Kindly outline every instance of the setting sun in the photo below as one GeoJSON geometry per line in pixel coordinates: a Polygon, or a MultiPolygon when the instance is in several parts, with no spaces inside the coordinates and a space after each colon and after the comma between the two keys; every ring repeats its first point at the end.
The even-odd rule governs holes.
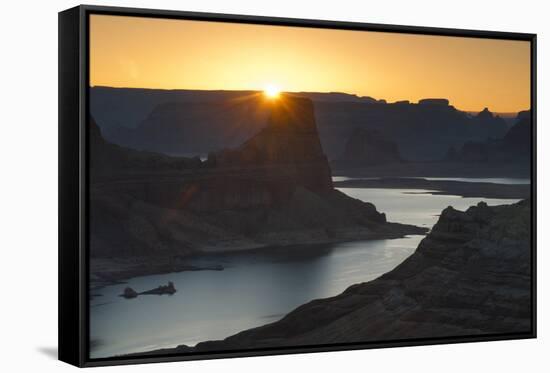
{"type": "Polygon", "coordinates": [[[280,94],[280,90],[277,86],[273,85],[269,84],[271,85],[267,85],[264,89],[264,94],[269,98],[273,98],[271,99],[278,98],[280,94]]]}
{"type": "MultiPolygon", "coordinates": [[[[272,83],[287,92],[342,92],[383,99],[389,102],[404,100],[415,102],[426,97],[445,97],[460,110],[479,111],[486,107],[497,112],[515,112],[530,107],[530,44],[524,41],[408,34],[244,24],[98,15],[90,17],[90,81],[92,86],[131,87],[136,88],[226,90],[259,90],[272,83]],[[334,53],[334,46],[338,46],[338,53],[334,53]]],[[[266,88],[265,98],[277,98],[276,93],[272,96],[266,88]]]]}

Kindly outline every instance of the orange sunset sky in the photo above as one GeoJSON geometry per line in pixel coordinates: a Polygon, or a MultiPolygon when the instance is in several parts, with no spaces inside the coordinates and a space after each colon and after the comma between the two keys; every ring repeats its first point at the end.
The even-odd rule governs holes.
{"type": "Polygon", "coordinates": [[[402,100],[416,101],[423,98],[434,97],[447,97],[456,108],[469,111],[478,111],[486,107],[495,112],[514,112],[530,108],[530,42],[471,38],[397,34],[391,33],[319,29],[279,26],[254,25],[116,16],[92,15],[90,19],[90,84],[106,86],[173,89],[263,90],[267,85],[274,85],[285,91],[344,92],[393,101],[402,100]]]}

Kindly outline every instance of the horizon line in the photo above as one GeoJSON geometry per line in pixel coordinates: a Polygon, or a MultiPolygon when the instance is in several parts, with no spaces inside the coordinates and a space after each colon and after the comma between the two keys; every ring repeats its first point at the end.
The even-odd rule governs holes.
{"type": "MultiPolygon", "coordinates": [[[[453,105],[450,99],[443,97],[424,97],[415,102],[413,100],[407,99],[398,100],[391,102],[385,99],[379,99],[366,95],[359,95],[355,93],[351,93],[339,91],[283,91],[282,89],[281,93],[288,93],[292,94],[309,93],[334,94],[343,94],[355,97],[361,99],[371,99],[380,104],[394,104],[402,102],[407,102],[412,105],[418,105],[421,100],[432,99],[444,99],[448,101],[450,106],[454,107],[456,110],[467,113],[479,113],[486,109],[495,114],[517,114],[524,111],[530,111],[531,107],[517,110],[505,111],[492,111],[489,107],[485,107],[482,109],[471,110],[467,109],[461,109],[453,105]]],[[[213,92],[263,92],[263,89],[212,89],[190,88],[162,88],[142,87],[120,86],[112,86],[100,84],[94,85],[90,83],[89,88],[129,89],[144,90],[167,91],[190,91],[213,92]]]]}

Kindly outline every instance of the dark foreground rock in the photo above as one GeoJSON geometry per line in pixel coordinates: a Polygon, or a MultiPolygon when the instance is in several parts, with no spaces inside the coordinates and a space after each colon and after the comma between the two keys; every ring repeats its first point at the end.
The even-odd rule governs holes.
{"type": "Polygon", "coordinates": [[[531,270],[531,216],[530,199],[515,204],[490,207],[482,203],[463,212],[450,208],[445,209],[430,234],[422,241],[414,254],[392,271],[371,282],[354,285],[338,296],[314,301],[301,306],[277,322],[239,333],[224,340],[200,343],[194,348],[183,346],[156,352],[165,353],[195,352],[223,350],[391,340],[417,338],[530,332],[532,327],[531,270]]]}

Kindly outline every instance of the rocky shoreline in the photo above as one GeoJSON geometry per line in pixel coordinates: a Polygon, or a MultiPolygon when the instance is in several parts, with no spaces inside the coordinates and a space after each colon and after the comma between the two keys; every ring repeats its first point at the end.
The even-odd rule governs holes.
{"type": "Polygon", "coordinates": [[[205,251],[188,254],[172,256],[168,255],[152,257],[148,256],[139,256],[128,258],[121,257],[115,258],[90,258],[90,288],[92,292],[106,286],[120,284],[131,278],[151,275],[173,273],[188,271],[220,271],[225,269],[221,264],[215,264],[215,260],[211,256],[219,253],[226,254],[247,251],[277,250],[277,248],[284,248],[306,246],[341,243],[362,240],[391,239],[401,238],[407,235],[422,235],[428,232],[427,228],[397,223],[386,222],[378,227],[367,229],[360,227],[333,229],[328,235],[326,231],[318,230],[302,231],[286,237],[282,235],[271,237],[272,243],[247,241],[245,246],[242,241],[235,241],[231,247],[226,243],[218,250],[211,248],[205,251]],[[204,256],[208,256],[214,263],[209,265],[190,264],[204,256]]]}
{"type": "Polygon", "coordinates": [[[393,270],[373,281],[352,286],[338,296],[312,301],[297,308],[279,321],[239,333],[224,340],[199,343],[194,347],[182,345],[174,348],[151,351],[134,355],[183,353],[323,344],[395,340],[399,339],[453,336],[465,336],[502,333],[529,333],[532,327],[531,270],[531,200],[524,200],[515,204],[489,207],[483,202],[462,212],[449,207],[443,211],[437,224],[421,243],[414,254],[393,270]]]}

